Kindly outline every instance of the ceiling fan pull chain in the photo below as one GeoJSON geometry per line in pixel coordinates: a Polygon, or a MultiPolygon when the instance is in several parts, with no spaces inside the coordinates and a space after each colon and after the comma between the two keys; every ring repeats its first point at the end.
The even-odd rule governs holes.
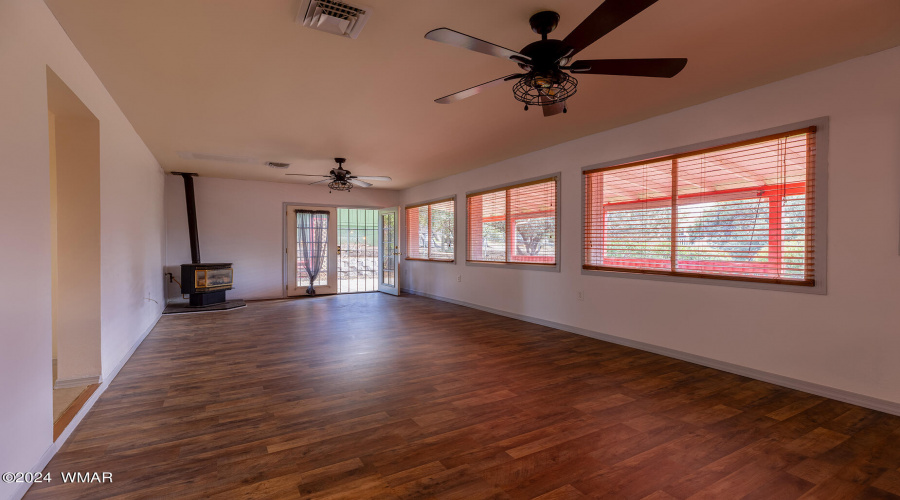
{"type": "Polygon", "coordinates": [[[528,104],[525,104],[524,109],[526,111],[528,111],[529,107],[528,108],[528,104]]]}

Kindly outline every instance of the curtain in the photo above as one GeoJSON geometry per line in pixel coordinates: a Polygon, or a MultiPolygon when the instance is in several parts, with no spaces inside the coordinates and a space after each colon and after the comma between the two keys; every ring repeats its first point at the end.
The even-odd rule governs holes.
{"type": "Polygon", "coordinates": [[[318,276],[327,257],[326,252],[326,247],[328,231],[328,218],[331,212],[325,211],[297,210],[298,244],[299,244],[304,267],[308,275],[310,284],[305,293],[315,296],[315,290],[313,284],[318,276]]]}

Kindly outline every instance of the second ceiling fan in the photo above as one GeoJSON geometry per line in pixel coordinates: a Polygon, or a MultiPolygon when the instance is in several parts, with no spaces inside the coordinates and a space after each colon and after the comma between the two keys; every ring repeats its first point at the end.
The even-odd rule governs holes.
{"type": "Polygon", "coordinates": [[[512,80],[517,80],[513,87],[515,98],[524,103],[526,111],[529,105],[542,106],[544,117],[567,112],[566,100],[576,93],[577,80],[566,71],[576,74],[593,74],[671,78],[680,72],[688,62],[686,58],[628,59],[604,59],[571,61],[575,55],[653,4],[658,0],[606,0],[562,40],[548,39],[548,35],[556,28],[560,17],[558,13],[551,11],[543,11],[533,15],[529,20],[532,30],[541,35],[541,39],[526,46],[518,52],[447,28],[438,28],[427,33],[424,38],[515,61],[524,72],[508,75],[435,100],[443,104],[455,102],[477,94],[490,87],[512,80]]]}
{"type": "Polygon", "coordinates": [[[290,176],[320,177],[324,179],[315,182],[309,183],[311,185],[327,183],[330,189],[340,191],[350,191],[354,185],[361,187],[369,187],[373,185],[365,180],[382,181],[392,181],[391,177],[385,176],[360,176],[352,175],[351,171],[343,169],[343,164],[347,160],[344,158],[334,158],[334,162],[338,163],[338,167],[331,169],[328,175],[305,174],[290,173],[284,174],[290,176]]]}

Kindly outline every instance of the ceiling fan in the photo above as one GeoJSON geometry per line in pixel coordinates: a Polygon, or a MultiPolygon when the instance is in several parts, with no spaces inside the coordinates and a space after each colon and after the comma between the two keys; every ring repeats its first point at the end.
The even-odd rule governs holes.
{"type": "Polygon", "coordinates": [[[384,181],[392,181],[391,177],[383,176],[359,176],[351,175],[351,171],[343,169],[342,165],[347,160],[344,158],[335,158],[334,160],[338,163],[338,167],[331,169],[329,175],[301,174],[297,174],[289,173],[284,175],[323,177],[323,180],[310,183],[310,185],[328,183],[328,187],[333,190],[342,191],[350,191],[354,185],[361,187],[368,187],[374,185],[365,180],[384,181]]]}
{"type": "Polygon", "coordinates": [[[658,0],[606,0],[562,40],[548,39],[548,35],[557,27],[560,15],[552,11],[537,12],[529,20],[532,30],[541,35],[541,40],[531,43],[517,52],[447,28],[438,28],[427,33],[424,38],[515,61],[524,72],[508,75],[435,100],[442,104],[452,103],[475,95],[490,87],[512,80],[517,80],[513,87],[515,98],[525,104],[525,111],[531,105],[541,106],[545,117],[567,112],[566,100],[575,94],[578,81],[567,72],[575,74],[593,74],[671,78],[680,72],[688,61],[684,58],[630,59],[604,59],[571,61],[575,55],[656,2],[658,0]]]}

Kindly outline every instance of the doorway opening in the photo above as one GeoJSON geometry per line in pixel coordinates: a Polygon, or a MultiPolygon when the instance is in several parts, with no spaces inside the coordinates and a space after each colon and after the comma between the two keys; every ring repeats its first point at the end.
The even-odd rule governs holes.
{"type": "Polygon", "coordinates": [[[378,210],[343,208],[337,208],[337,215],[338,224],[337,233],[337,271],[338,293],[349,293],[372,292],[378,291],[378,210]]]}
{"type": "Polygon", "coordinates": [[[377,292],[399,295],[398,276],[398,249],[397,207],[381,209],[343,208],[286,204],[285,216],[286,296],[295,296],[377,292]],[[310,276],[314,276],[310,288],[310,276]]]}
{"type": "Polygon", "coordinates": [[[67,85],[48,66],[46,70],[48,107],[50,219],[51,235],[51,326],[54,440],[61,434],[98,386],[101,377],[100,264],[100,132],[99,121],[67,85]]]}

